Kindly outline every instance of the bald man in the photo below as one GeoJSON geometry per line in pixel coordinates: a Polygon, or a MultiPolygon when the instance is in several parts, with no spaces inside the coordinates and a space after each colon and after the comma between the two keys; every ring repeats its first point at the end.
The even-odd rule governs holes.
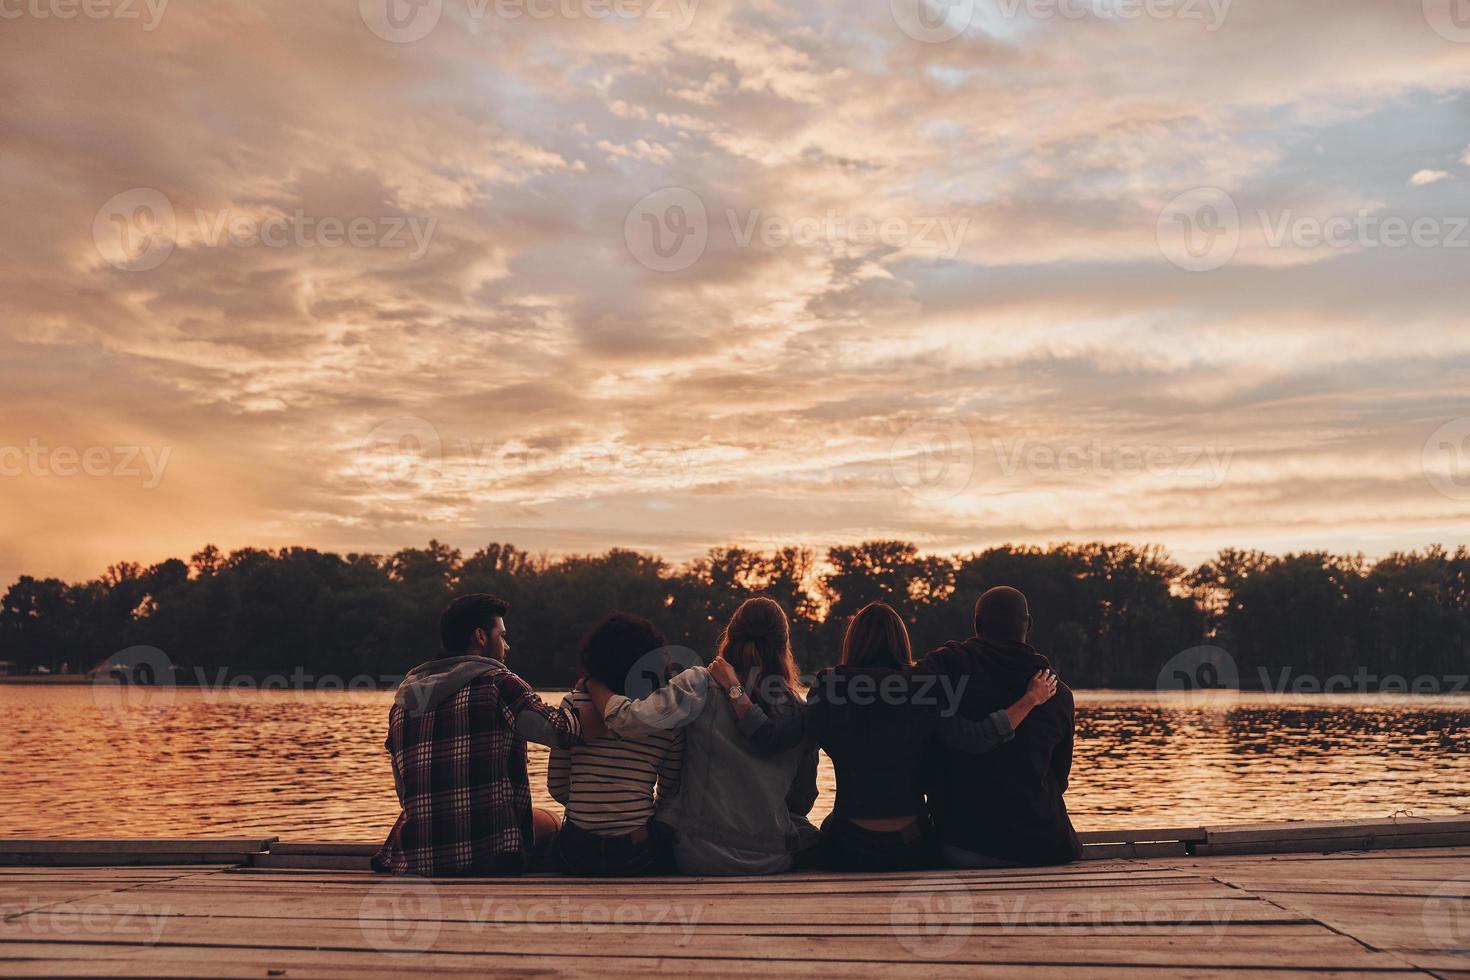
{"type": "MultiPolygon", "coordinates": [[[[935,829],[946,863],[960,867],[1062,864],[1081,857],[1081,848],[1063,799],[1069,780],[1074,738],[1074,697],[1067,685],[1059,683],[1056,695],[1033,711],[1011,741],[984,755],[969,755],[938,744],[930,746],[925,762],[925,783],[935,829]]],[[[1052,668],[1048,660],[1028,643],[1032,620],[1026,597],[1013,587],[999,586],[986,591],[975,604],[975,635],[965,641],[951,641],[929,654],[917,669],[950,678],[949,690],[963,690],[958,711],[968,718],[980,718],[1015,701],[1036,671],[1052,668]]]]}

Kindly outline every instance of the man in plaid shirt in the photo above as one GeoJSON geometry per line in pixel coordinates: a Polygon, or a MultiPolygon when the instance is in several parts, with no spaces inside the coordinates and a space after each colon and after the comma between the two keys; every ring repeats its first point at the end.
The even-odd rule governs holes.
{"type": "Polygon", "coordinates": [[[400,684],[390,715],[386,748],[390,752],[401,813],[372,864],[376,871],[432,876],[464,874],[516,874],[528,869],[534,852],[547,847],[561,825],[553,812],[532,808],[527,770],[527,740],[562,749],[581,742],[581,725],[576,713],[546,705],[523,680],[506,668],[505,602],[483,593],[457,597],[441,615],[441,638],[447,657],[415,667],[400,684]]]}

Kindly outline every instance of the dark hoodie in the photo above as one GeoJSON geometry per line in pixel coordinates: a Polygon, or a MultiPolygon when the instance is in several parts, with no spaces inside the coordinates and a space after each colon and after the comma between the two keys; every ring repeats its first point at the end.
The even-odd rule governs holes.
{"type": "MultiPolygon", "coordinates": [[[[1074,738],[1074,697],[1067,685],[1060,683],[1055,696],[1035,709],[1016,730],[1014,739],[985,755],[970,755],[933,742],[926,756],[924,782],[938,837],[948,846],[1027,865],[1063,864],[1081,857],[1081,845],[1072,826],[1063,797],[1068,785],[1074,738]]],[[[952,641],[929,654],[917,669],[950,678],[952,683],[969,676],[960,709],[967,718],[980,718],[1019,700],[1033,674],[1050,666],[1046,658],[1026,643],[993,641],[976,636],[964,641],[952,641]]]]}

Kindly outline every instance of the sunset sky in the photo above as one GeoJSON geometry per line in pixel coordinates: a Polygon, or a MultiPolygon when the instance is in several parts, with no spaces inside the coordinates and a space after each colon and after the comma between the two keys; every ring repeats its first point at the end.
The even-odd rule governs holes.
{"type": "Polygon", "coordinates": [[[90,17],[64,0],[0,0],[0,573],[86,577],[117,561],[184,557],[207,543],[384,551],[439,538],[470,551],[493,539],[557,553],[636,547],[681,561],[719,543],[815,546],[897,536],[935,551],[1092,539],[1161,543],[1189,562],[1228,546],[1385,552],[1470,539],[1470,10],[1468,0],[956,0],[943,19],[904,2],[616,0],[304,0],[92,0],[90,17]]]}

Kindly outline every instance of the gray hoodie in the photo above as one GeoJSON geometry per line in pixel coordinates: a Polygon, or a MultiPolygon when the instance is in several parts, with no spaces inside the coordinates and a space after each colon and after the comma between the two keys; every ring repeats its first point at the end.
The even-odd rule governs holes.
{"type": "Polygon", "coordinates": [[[394,704],[404,709],[410,717],[417,717],[438,707],[474,680],[493,672],[507,669],[501,661],[476,655],[459,655],[430,661],[413,668],[402,680],[395,695],[394,704]]]}
{"type": "MultiPolygon", "coordinates": [[[[395,696],[394,705],[403,709],[409,717],[418,717],[441,706],[474,681],[492,673],[509,671],[506,665],[497,659],[475,655],[459,655],[426,662],[411,670],[401,682],[395,696]]],[[[580,721],[576,714],[563,708],[552,709],[542,704],[543,709],[559,711],[570,717],[571,737],[565,736],[540,712],[523,708],[514,716],[514,731],[527,740],[555,748],[580,743],[580,721]]]]}

